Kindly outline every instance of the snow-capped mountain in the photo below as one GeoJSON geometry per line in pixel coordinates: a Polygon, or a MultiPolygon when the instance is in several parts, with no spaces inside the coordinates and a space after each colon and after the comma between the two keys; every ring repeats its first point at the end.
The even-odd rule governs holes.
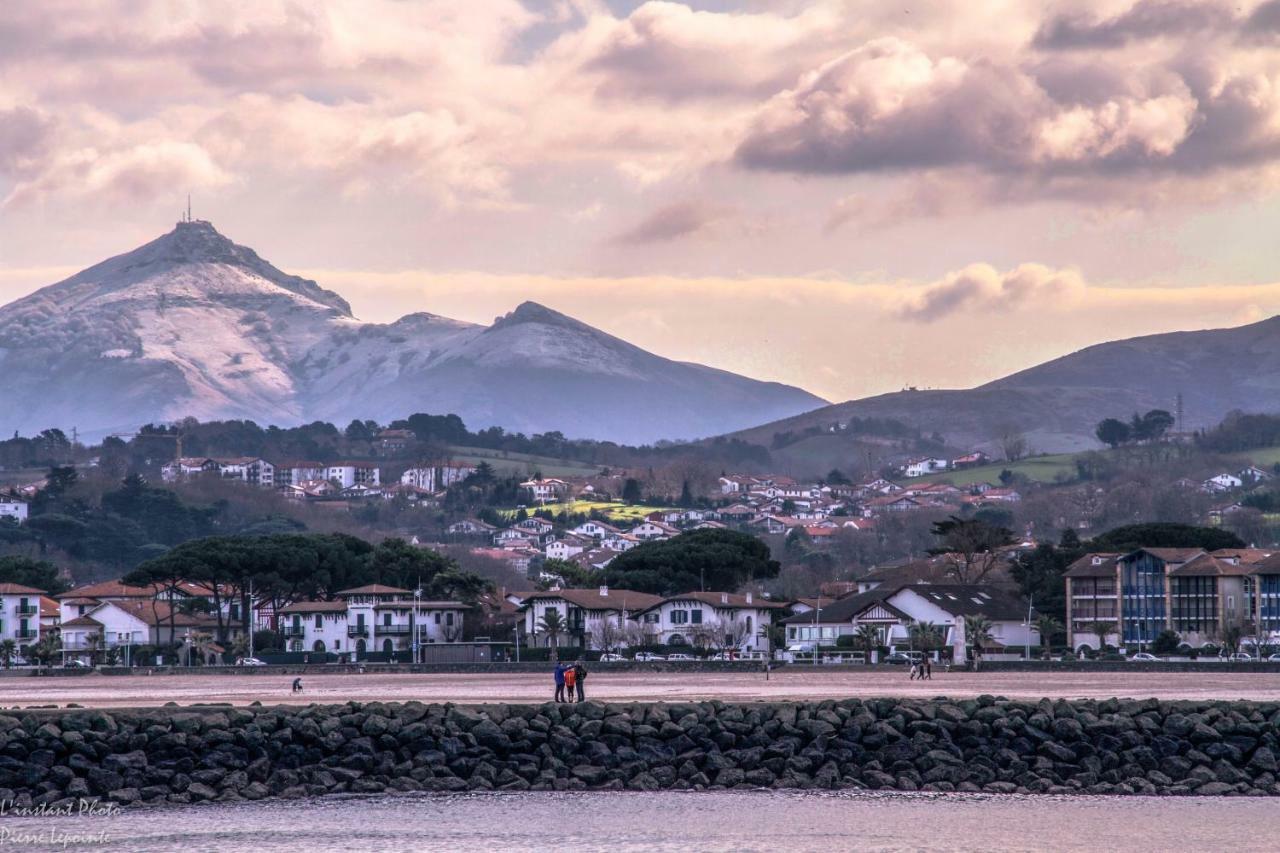
{"type": "Polygon", "coordinates": [[[570,436],[637,442],[718,434],[813,409],[824,401],[800,389],[661,358],[538,304],[526,303],[487,327],[420,312],[388,324],[359,323],[342,297],[306,279],[288,275],[202,221],[192,221],[131,252],[105,261],[0,309],[0,430],[30,432],[50,426],[77,426],[83,431],[129,430],[153,420],[241,418],[284,425],[315,419],[372,418],[385,421],[415,412],[458,413],[473,428],[495,425],[527,432],[560,431],[570,436]]]}

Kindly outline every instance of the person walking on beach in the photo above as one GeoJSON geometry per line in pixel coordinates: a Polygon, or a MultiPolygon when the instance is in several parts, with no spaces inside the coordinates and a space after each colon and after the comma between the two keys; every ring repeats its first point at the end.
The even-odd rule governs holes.
{"type": "Polygon", "coordinates": [[[909,673],[909,680],[916,680],[919,670],[917,662],[913,659],[911,662],[909,673]]]}
{"type": "Polygon", "coordinates": [[[554,672],[555,690],[554,701],[560,703],[565,701],[565,664],[557,662],[554,672]]]}
{"type": "Polygon", "coordinates": [[[931,659],[926,657],[923,664],[924,668],[924,679],[931,680],[932,676],[932,672],[931,659]]]}
{"type": "Polygon", "coordinates": [[[302,692],[302,680],[300,676],[294,679],[292,683],[292,693],[302,692]]]}
{"type": "Polygon", "coordinates": [[[574,678],[574,682],[576,686],[576,697],[578,702],[585,702],[584,687],[584,682],[587,675],[587,671],[581,660],[577,660],[573,668],[574,678]]]}
{"type": "Polygon", "coordinates": [[[567,697],[566,702],[575,702],[576,668],[573,666],[566,666],[564,673],[564,679],[567,697]]]}

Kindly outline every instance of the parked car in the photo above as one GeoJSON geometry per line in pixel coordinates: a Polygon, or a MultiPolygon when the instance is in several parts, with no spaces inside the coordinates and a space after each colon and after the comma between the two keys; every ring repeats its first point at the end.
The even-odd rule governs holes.
{"type": "Polygon", "coordinates": [[[1252,656],[1246,653],[1238,652],[1230,655],[1227,655],[1225,659],[1228,661],[1237,662],[1249,662],[1253,660],[1252,656]]]}
{"type": "Polygon", "coordinates": [[[665,658],[669,661],[691,661],[696,660],[694,656],[688,654],[678,653],[670,654],[665,658]]]}
{"type": "Polygon", "coordinates": [[[600,661],[605,662],[615,662],[624,660],[622,655],[614,653],[605,653],[600,656],[600,661]]]}
{"type": "Polygon", "coordinates": [[[1266,659],[1270,662],[1280,662],[1280,653],[1276,653],[1271,655],[1266,659]]]}
{"type": "Polygon", "coordinates": [[[1129,660],[1137,662],[1149,662],[1158,661],[1161,659],[1150,653],[1144,652],[1140,652],[1131,656],[1129,660]]]}
{"type": "Polygon", "coordinates": [[[888,655],[883,659],[883,663],[891,665],[909,665],[918,660],[907,653],[901,652],[895,652],[888,655]]]}
{"type": "Polygon", "coordinates": [[[259,658],[253,657],[246,657],[238,660],[236,665],[245,666],[266,666],[267,664],[259,658]]]}
{"type": "Polygon", "coordinates": [[[635,655],[634,660],[642,662],[659,661],[663,661],[667,659],[665,656],[659,654],[648,652],[639,652],[635,655]]]}
{"type": "Polygon", "coordinates": [[[73,669],[87,669],[92,668],[89,664],[81,660],[72,658],[74,659],[68,659],[63,665],[64,668],[73,669]]]}

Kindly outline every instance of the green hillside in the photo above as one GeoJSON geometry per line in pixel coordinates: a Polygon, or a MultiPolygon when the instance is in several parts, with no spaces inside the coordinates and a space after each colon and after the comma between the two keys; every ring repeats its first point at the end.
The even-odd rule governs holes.
{"type": "Polygon", "coordinates": [[[450,446],[451,457],[458,461],[473,464],[487,462],[497,473],[508,473],[524,476],[539,472],[545,477],[568,477],[589,476],[599,473],[599,467],[564,459],[521,453],[460,446],[450,446]]]}

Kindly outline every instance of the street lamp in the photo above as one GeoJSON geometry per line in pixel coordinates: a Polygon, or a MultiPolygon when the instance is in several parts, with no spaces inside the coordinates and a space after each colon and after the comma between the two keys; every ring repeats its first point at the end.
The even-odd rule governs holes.
{"type": "Polygon", "coordinates": [[[419,657],[420,639],[419,635],[420,615],[420,608],[422,593],[420,585],[414,591],[414,604],[411,629],[412,633],[411,640],[411,644],[414,664],[419,663],[419,657]]]}

